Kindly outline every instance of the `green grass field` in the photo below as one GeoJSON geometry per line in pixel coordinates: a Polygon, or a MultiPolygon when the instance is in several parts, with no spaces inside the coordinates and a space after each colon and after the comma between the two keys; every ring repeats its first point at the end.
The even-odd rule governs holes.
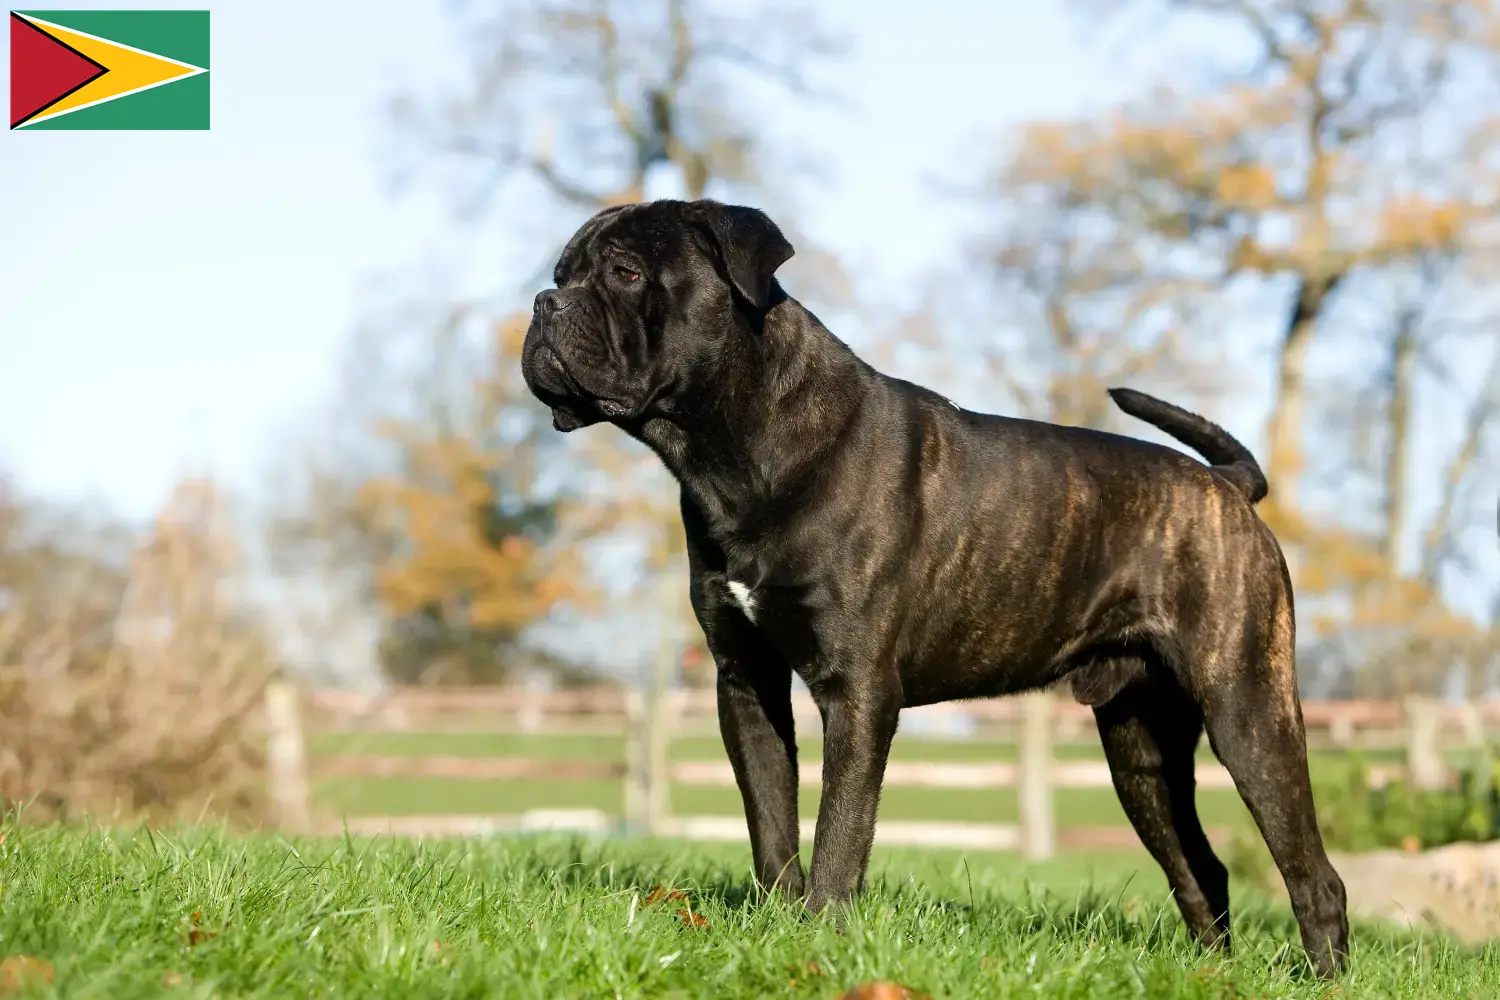
{"type": "Polygon", "coordinates": [[[1290,914],[1239,890],[1234,956],[1201,953],[1186,941],[1159,875],[1131,856],[1071,857],[1037,867],[1000,857],[906,851],[877,853],[869,889],[844,929],[753,893],[746,849],[643,841],[588,842],[556,838],[442,842],[284,840],[189,831],[172,835],[9,826],[0,849],[0,991],[13,994],[18,979],[35,995],[125,1000],[136,997],[537,997],[836,997],[855,983],[895,980],[938,998],[1002,997],[1083,998],[1494,998],[1500,949],[1467,950],[1442,938],[1357,926],[1350,973],[1334,986],[1307,975],[1290,914]],[[657,885],[682,890],[680,900],[645,905],[657,885]]]}
{"type": "MultiPolygon", "coordinates": [[[[339,779],[320,781],[315,790],[319,805],[335,815],[416,815],[436,813],[512,813],[534,808],[598,808],[617,815],[623,810],[621,782],[478,781],[453,779],[339,779]]],[[[486,733],[322,734],[311,743],[314,756],[345,754],[492,756],[531,756],[623,762],[626,747],[619,736],[559,736],[486,733]]],[[[883,794],[880,815],[883,819],[1013,822],[1018,818],[1015,790],[965,790],[888,787],[883,794]]],[[[1013,761],[1016,747],[1005,742],[928,740],[898,737],[891,759],[919,761],[1013,761]]],[[[1056,793],[1056,818],[1061,828],[1128,825],[1112,788],[1060,790],[1056,793]]],[[[673,786],[672,809],[679,815],[739,815],[743,808],[735,788],[673,786]]],[[[1199,793],[1200,814],[1206,826],[1229,827],[1249,821],[1243,805],[1233,790],[1204,790],[1199,793]]],[[[691,737],[673,741],[672,756],[678,760],[725,760],[722,744],[717,737],[691,737]]],[[[1059,745],[1054,752],[1059,759],[1101,759],[1097,742],[1059,745]]],[[[802,788],[801,815],[814,816],[817,810],[817,787],[802,788]]],[[[805,760],[821,758],[820,740],[803,740],[800,750],[805,760]]],[[[1331,753],[1314,756],[1314,768],[1336,768],[1342,755],[1331,753]]],[[[1399,759],[1399,754],[1383,753],[1368,759],[1399,759]]],[[[1199,753],[1205,762],[1214,759],[1206,746],[1199,753]]]]}

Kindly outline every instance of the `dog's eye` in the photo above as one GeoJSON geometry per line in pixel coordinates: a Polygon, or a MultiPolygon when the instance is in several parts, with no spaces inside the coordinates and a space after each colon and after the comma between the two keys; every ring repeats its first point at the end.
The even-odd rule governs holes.
{"type": "Polygon", "coordinates": [[[622,280],[628,283],[633,283],[641,279],[641,275],[637,272],[629,268],[621,266],[616,266],[615,271],[616,275],[622,280]]]}

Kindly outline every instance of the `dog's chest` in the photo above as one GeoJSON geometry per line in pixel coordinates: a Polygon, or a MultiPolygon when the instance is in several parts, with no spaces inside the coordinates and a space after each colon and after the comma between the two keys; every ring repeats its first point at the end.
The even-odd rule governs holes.
{"type": "Polygon", "coordinates": [[[726,583],[731,600],[753,625],[756,621],[756,604],[754,592],[744,583],[730,578],[726,583]]]}
{"type": "Polygon", "coordinates": [[[777,632],[792,628],[803,622],[807,613],[795,589],[763,585],[757,586],[728,575],[724,580],[723,596],[728,607],[751,624],[764,631],[777,632]]]}
{"type": "Polygon", "coordinates": [[[820,637],[822,624],[817,610],[808,604],[809,593],[801,587],[766,585],[756,586],[727,575],[722,582],[721,598],[724,614],[739,617],[761,636],[800,673],[805,673],[809,666],[821,660],[824,647],[820,637]]]}

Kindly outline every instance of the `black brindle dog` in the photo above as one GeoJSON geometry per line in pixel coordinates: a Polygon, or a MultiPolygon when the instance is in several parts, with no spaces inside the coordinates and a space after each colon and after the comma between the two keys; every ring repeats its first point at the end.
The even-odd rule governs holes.
{"type": "Polygon", "coordinates": [[[794,250],[762,211],[704,201],[625,205],[600,211],[571,238],[555,268],[556,287],[539,293],[523,351],[524,378],[563,432],[607,420],[650,446],[680,482],[695,611],[717,665],[720,726],[746,809],[757,877],[819,909],[847,900],[862,882],[872,844],[883,771],[902,707],[1016,693],[1070,678],[1076,698],[1093,707],[1118,796],[1136,831],[1167,875],[1191,934],[1205,944],[1228,945],[1227,872],[1210,847],[1194,806],[1194,751],[1204,730],[1258,824],[1287,886],[1309,959],[1325,975],[1343,967],[1348,935],[1344,886],[1326,856],[1315,817],[1295,673],[1293,593],[1278,542],[1253,510],[1268,485],[1249,451],[1212,422],[1136,391],[1112,390],[1116,405],[1199,451],[1211,466],[1168,448],[1122,436],[961,410],[933,391],[874,371],[783,290],[773,276],[794,250]],[[799,855],[797,757],[790,694],[794,672],[807,683],[824,723],[824,775],[811,867],[805,880],[799,855]]]}

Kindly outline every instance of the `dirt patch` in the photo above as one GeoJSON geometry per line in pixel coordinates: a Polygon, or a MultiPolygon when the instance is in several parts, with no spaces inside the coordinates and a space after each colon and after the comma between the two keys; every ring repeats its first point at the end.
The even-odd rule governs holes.
{"type": "MultiPolygon", "coordinates": [[[[1455,844],[1423,852],[1389,850],[1359,854],[1330,854],[1331,860],[1345,883],[1351,916],[1389,920],[1407,926],[1434,926],[1469,944],[1500,938],[1500,841],[1481,844],[1455,844]]],[[[1287,894],[1278,876],[1270,874],[1268,887],[1284,900],[1287,894]]]]}

